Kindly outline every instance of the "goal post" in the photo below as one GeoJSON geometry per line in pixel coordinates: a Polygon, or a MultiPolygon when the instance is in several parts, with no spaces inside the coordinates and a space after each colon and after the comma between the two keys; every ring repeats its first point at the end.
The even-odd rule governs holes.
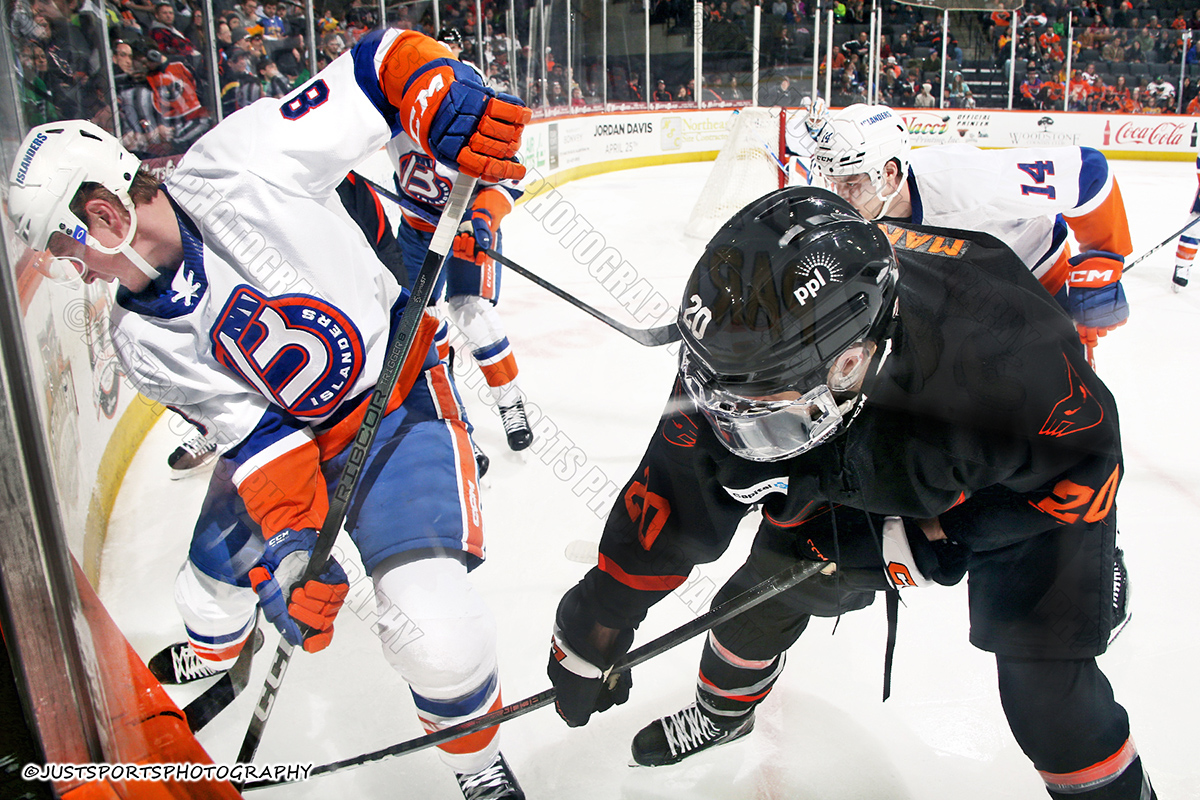
{"type": "Polygon", "coordinates": [[[689,218],[684,233],[690,237],[707,240],[735,213],[759,197],[788,184],[785,130],[787,121],[786,108],[747,107],[735,112],[729,124],[729,132],[689,218]]]}

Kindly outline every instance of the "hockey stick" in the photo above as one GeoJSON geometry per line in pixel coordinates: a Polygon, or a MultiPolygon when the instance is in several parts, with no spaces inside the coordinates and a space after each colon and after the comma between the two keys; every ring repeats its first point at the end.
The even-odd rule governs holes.
{"type": "Polygon", "coordinates": [[[248,684],[252,662],[255,650],[255,636],[262,637],[257,628],[258,615],[256,610],[255,625],[232,667],[219,677],[217,681],[185,706],[183,710],[189,728],[193,734],[199,731],[237,698],[248,684]]]}
{"type": "Polygon", "coordinates": [[[654,328],[641,329],[623,324],[521,266],[497,251],[489,249],[485,252],[500,263],[529,280],[584,311],[643,346],[654,347],[679,341],[681,337],[678,327],[674,322],[654,328]]]}
{"type": "Polygon", "coordinates": [[[1171,242],[1198,223],[1200,220],[1200,216],[1198,216],[1157,245],[1148,250],[1128,265],[1123,268],[1122,273],[1123,274],[1131,269],[1146,258],[1171,242]]]}
{"type": "MultiPolygon", "coordinates": [[[[388,401],[410,352],[428,303],[459,224],[469,204],[477,179],[459,173],[433,235],[422,265],[386,353],[383,367],[367,405],[363,421],[350,447],[350,452],[329,503],[329,508],[301,582],[315,578],[327,562],[347,512],[351,495],[358,484],[361,470],[375,438],[388,401]]],[[[250,763],[256,752],[293,650],[286,638],[282,637],[236,760],[240,763],[250,763]]]]}
{"type": "MultiPolygon", "coordinates": [[[[767,579],[708,612],[628,653],[616,662],[605,677],[628,670],[754,607],[810,577],[829,565],[824,562],[803,561],[767,579]]],[[[552,688],[472,720],[380,750],[313,768],[307,777],[324,775],[391,757],[403,755],[450,741],[523,715],[554,702],[556,694],[552,688]]],[[[244,789],[255,789],[295,782],[291,780],[260,780],[248,782],[244,789]]]]}
{"type": "MultiPolygon", "coordinates": [[[[680,340],[680,335],[675,323],[649,329],[639,329],[623,324],[517,264],[497,251],[488,249],[487,254],[513,271],[579,308],[640,344],[651,347],[669,344],[680,340]]],[[[403,202],[401,197],[370,179],[354,173],[381,196],[399,205],[403,202]]]]}

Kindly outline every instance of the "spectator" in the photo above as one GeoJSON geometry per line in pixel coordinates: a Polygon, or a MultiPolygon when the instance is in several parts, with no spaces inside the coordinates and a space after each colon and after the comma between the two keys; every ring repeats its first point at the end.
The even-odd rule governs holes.
{"type": "Polygon", "coordinates": [[[914,100],[914,107],[921,108],[934,108],[937,104],[937,99],[932,94],[932,83],[926,82],[921,84],[921,88],[919,93],[914,100]]]}
{"type": "Polygon", "coordinates": [[[559,81],[553,81],[550,85],[550,89],[548,95],[548,103],[553,106],[561,106],[567,104],[567,98],[559,81]]]}
{"type": "Polygon", "coordinates": [[[735,75],[730,78],[729,87],[727,93],[727,99],[732,102],[742,101],[746,99],[743,92],[738,85],[737,77],[735,75]]]}
{"type": "Polygon", "coordinates": [[[55,105],[53,95],[45,80],[49,69],[48,58],[42,46],[34,41],[26,41],[21,46],[20,52],[21,74],[21,99],[24,109],[27,124],[32,126],[59,119],[60,116],[55,105]]]}
{"type": "Polygon", "coordinates": [[[263,13],[259,21],[263,29],[263,35],[268,39],[273,41],[286,36],[286,29],[284,20],[278,13],[278,3],[271,0],[265,0],[263,7],[263,13]]]}
{"type": "Polygon", "coordinates": [[[1036,71],[1029,71],[1025,80],[1020,87],[1018,101],[1018,107],[1026,109],[1043,109],[1042,89],[1044,85],[1036,71]]]}
{"type": "Polygon", "coordinates": [[[969,88],[963,79],[961,72],[955,71],[952,76],[950,84],[947,91],[947,96],[951,108],[962,108],[966,93],[969,88]]]}
{"type": "Polygon", "coordinates": [[[898,61],[902,63],[912,55],[912,45],[907,32],[902,32],[896,42],[892,47],[892,54],[898,61]]]}
{"type": "Polygon", "coordinates": [[[119,134],[125,147],[140,157],[150,157],[168,155],[171,151],[171,130],[154,105],[154,93],[145,77],[146,67],[145,55],[136,59],[131,45],[127,42],[118,40],[113,46],[113,70],[120,122],[119,134]]]}
{"type": "MultiPolygon", "coordinates": [[[[346,48],[345,39],[341,33],[336,31],[325,34],[321,41],[321,47],[318,53],[318,69],[322,69],[344,52],[346,48]]],[[[443,39],[443,44],[447,45],[457,57],[462,50],[462,44],[452,46],[443,39]]],[[[459,42],[461,42],[461,34],[459,34],[459,42]]]]}
{"type": "Polygon", "coordinates": [[[278,66],[272,58],[263,58],[257,64],[262,96],[277,98],[282,98],[291,91],[291,85],[287,78],[279,71],[278,66]]]}
{"type": "Polygon", "coordinates": [[[903,107],[913,107],[917,95],[919,94],[920,88],[919,82],[920,74],[918,70],[914,68],[910,68],[906,74],[904,80],[900,82],[894,90],[894,99],[897,104],[903,107]]]}
{"type": "Polygon", "coordinates": [[[249,51],[239,48],[231,50],[221,76],[221,102],[224,115],[228,116],[258,99],[262,94],[262,89],[249,51]]]}
{"type": "Polygon", "coordinates": [[[186,61],[191,68],[199,62],[200,54],[189,39],[174,25],[176,14],[174,4],[169,0],[158,0],[155,5],[154,20],[150,29],[150,35],[156,44],[157,50],[169,60],[186,61]]]}
{"type": "Polygon", "coordinates": [[[577,85],[573,87],[571,97],[571,107],[581,107],[587,104],[580,87],[577,85]]]}
{"type": "Polygon", "coordinates": [[[785,108],[799,107],[799,99],[792,88],[788,77],[783,76],[779,83],[778,89],[772,102],[772,105],[781,106],[785,108]]]}
{"type": "Polygon", "coordinates": [[[631,73],[628,84],[629,88],[629,100],[632,102],[644,102],[644,98],[640,86],[640,80],[639,75],[636,71],[631,73]]]}
{"type": "Polygon", "coordinates": [[[652,100],[655,102],[670,102],[674,99],[671,94],[666,88],[665,81],[660,79],[657,82],[655,90],[652,96],[652,100]]]}
{"type": "Polygon", "coordinates": [[[170,138],[177,151],[183,151],[211,127],[212,120],[208,110],[201,104],[195,78],[191,70],[181,62],[170,62],[158,51],[151,50],[146,55],[147,72],[146,79],[154,93],[154,105],[171,132],[170,138]]]}

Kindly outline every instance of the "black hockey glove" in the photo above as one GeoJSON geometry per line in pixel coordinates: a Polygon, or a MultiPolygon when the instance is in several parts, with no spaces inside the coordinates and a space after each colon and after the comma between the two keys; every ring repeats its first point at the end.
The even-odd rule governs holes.
{"type": "Polygon", "coordinates": [[[582,588],[578,586],[566,594],[560,604],[552,638],[547,673],[556,691],[556,711],[571,728],[585,725],[593,712],[601,712],[627,701],[632,683],[630,671],[606,676],[605,674],[615,661],[629,649],[634,637],[633,629],[618,630],[615,641],[603,651],[590,640],[598,630],[612,630],[599,628],[589,615],[581,614],[581,604],[577,601],[582,588]]]}
{"type": "Polygon", "coordinates": [[[929,540],[916,521],[887,516],[883,524],[882,548],[885,564],[883,573],[867,569],[853,569],[839,570],[849,587],[861,590],[878,591],[928,586],[935,583],[948,586],[957,584],[965,575],[971,554],[967,548],[948,539],[929,540]]]}

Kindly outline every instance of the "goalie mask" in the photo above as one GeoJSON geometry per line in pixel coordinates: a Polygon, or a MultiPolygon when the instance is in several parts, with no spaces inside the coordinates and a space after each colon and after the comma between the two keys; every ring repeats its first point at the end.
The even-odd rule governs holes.
{"type": "Polygon", "coordinates": [[[908,173],[910,146],[907,127],[899,115],[887,107],[854,104],[831,116],[817,135],[813,161],[814,168],[839,195],[852,200],[859,209],[872,197],[882,202],[881,208],[874,215],[875,220],[883,217],[898,194],[908,173]],[[885,165],[894,160],[897,164],[900,182],[889,192],[886,182],[885,165]]]}
{"type": "Polygon", "coordinates": [[[766,195],[740,211],[716,233],[688,280],[679,321],[682,338],[680,373],[685,387],[723,443],[734,454],[753,461],[772,461],[795,456],[825,441],[844,428],[862,406],[864,383],[879,370],[894,314],[898,264],[887,238],[874,224],[866,222],[848,202],[827,191],[812,187],[791,187],[766,195]]]}

